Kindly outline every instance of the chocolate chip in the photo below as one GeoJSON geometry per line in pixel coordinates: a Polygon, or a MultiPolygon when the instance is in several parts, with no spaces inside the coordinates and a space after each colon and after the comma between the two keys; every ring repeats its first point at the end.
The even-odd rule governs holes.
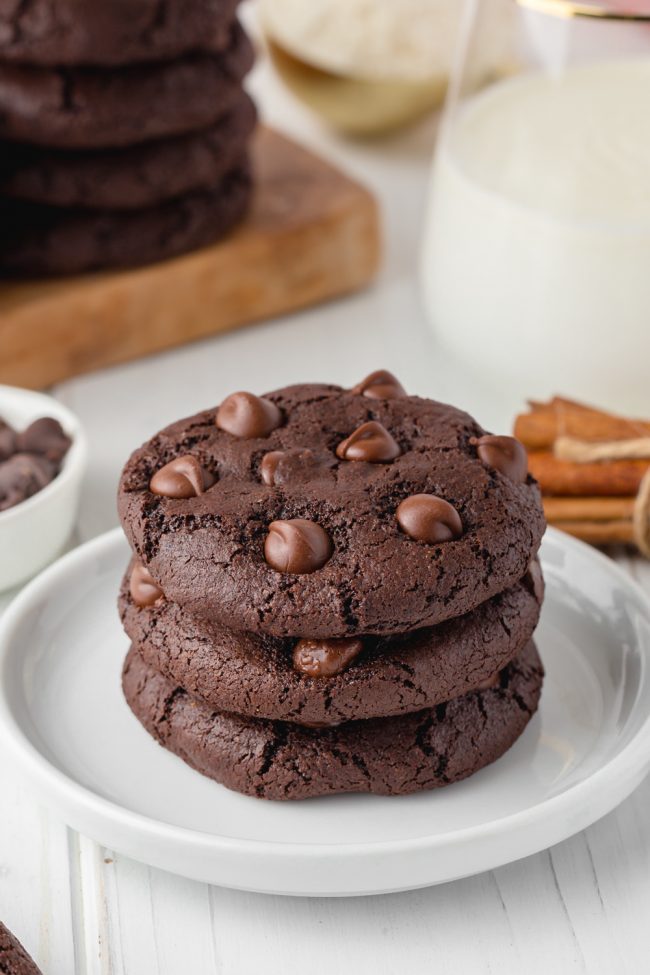
{"type": "Polygon", "coordinates": [[[61,425],[56,419],[49,417],[42,417],[29,425],[17,438],[17,447],[20,452],[42,455],[55,464],[59,464],[67,452],[71,444],[71,440],[64,431],[61,425]]]}
{"type": "Polygon", "coordinates": [[[397,520],[401,528],[410,538],[430,544],[443,542],[459,538],[463,532],[462,520],[455,508],[442,498],[427,494],[418,494],[410,497],[401,502],[396,513],[397,520]]]}
{"type": "Polygon", "coordinates": [[[55,465],[46,458],[36,455],[24,453],[17,453],[0,464],[0,510],[5,510],[18,504],[40,491],[54,479],[56,472],[55,465]]]}
{"type": "Polygon", "coordinates": [[[278,465],[285,455],[283,451],[273,451],[268,453],[263,457],[260,468],[261,481],[268,486],[275,486],[275,477],[278,465]]]}
{"type": "Polygon", "coordinates": [[[493,689],[499,686],[500,682],[500,673],[499,671],[491,677],[480,683],[473,688],[473,692],[481,692],[493,689]]]}
{"type": "Polygon", "coordinates": [[[293,652],[293,665],[295,670],[307,676],[317,678],[324,678],[333,677],[342,673],[363,650],[362,640],[357,638],[346,638],[342,639],[326,639],[320,640],[302,639],[295,646],[293,652]]]}
{"type": "Polygon", "coordinates": [[[364,395],[369,398],[378,399],[386,399],[406,397],[406,392],[395,376],[385,370],[379,370],[372,373],[350,391],[354,394],[364,395]]]}
{"type": "Polygon", "coordinates": [[[523,483],[527,480],[528,468],[528,458],[526,449],[517,439],[507,436],[485,435],[479,438],[470,438],[470,444],[476,447],[479,458],[485,465],[494,469],[516,483],[523,483]]]}
{"type": "Polygon", "coordinates": [[[337,446],[336,453],[339,458],[349,461],[362,461],[372,463],[383,463],[392,461],[401,454],[399,446],[392,436],[380,422],[370,421],[361,425],[346,439],[337,446]]]}
{"type": "Polygon", "coordinates": [[[130,593],[134,603],[140,607],[149,607],[165,596],[162,591],[155,582],[147,568],[138,563],[133,566],[130,578],[130,593]]]}
{"type": "Polygon", "coordinates": [[[17,451],[17,432],[7,423],[0,419],[0,461],[6,460],[17,451]]]}
{"type": "Polygon", "coordinates": [[[298,481],[304,481],[312,477],[319,467],[319,460],[311,449],[305,448],[293,448],[286,450],[271,451],[263,457],[260,467],[260,475],[264,484],[271,486],[298,481]]]}
{"type": "Polygon", "coordinates": [[[282,573],[304,574],[313,572],[323,567],[332,555],[333,547],[330,538],[323,528],[315,522],[303,519],[294,519],[290,520],[276,520],[270,524],[264,547],[265,559],[272,568],[282,573]]]}
{"type": "Polygon", "coordinates": [[[227,397],[218,409],[216,417],[216,426],[234,436],[248,439],[265,438],[280,425],[282,418],[280,409],[270,400],[256,396],[248,392],[236,392],[227,397]]]}
{"type": "Polygon", "coordinates": [[[539,558],[535,557],[530,563],[524,580],[528,589],[532,593],[539,604],[543,602],[545,591],[545,583],[539,558]]]}
{"type": "Polygon", "coordinates": [[[173,499],[187,499],[201,495],[213,482],[212,478],[199,464],[196,458],[191,455],[184,455],[171,461],[155,473],[151,479],[149,487],[154,494],[173,499]]]}

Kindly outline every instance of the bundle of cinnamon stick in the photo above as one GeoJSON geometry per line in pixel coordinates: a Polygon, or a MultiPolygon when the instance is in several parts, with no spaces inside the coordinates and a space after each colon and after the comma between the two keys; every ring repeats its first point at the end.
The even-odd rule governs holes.
{"type": "Polygon", "coordinates": [[[529,450],[529,470],[540,483],[548,523],[593,544],[623,543],[636,545],[645,554],[650,554],[650,421],[627,419],[560,397],[556,397],[548,402],[529,402],[529,411],[516,417],[514,434],[529,450]]]}

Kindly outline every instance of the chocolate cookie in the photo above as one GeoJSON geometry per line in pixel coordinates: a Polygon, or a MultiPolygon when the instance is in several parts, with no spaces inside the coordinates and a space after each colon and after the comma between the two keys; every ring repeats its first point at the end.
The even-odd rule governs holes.
{"type": "Polygon", "coordinates": [[[71,68],[41,69],[0,63],[0,140],[64,148],[110,148],[128,146],[152,140],[196,131],[211,126],[233,106],[239,94],[242,79],[253,64],[253,49],[243,30],[237,24],[228,48],[218,55],[191,55],[174,61],[146,65],[138,64],[115,69],[71,68]]]}
{"type": "Polygon", "coordinates": [[[445,404],[384,390],[376,385],[352,391],[325,385],[294,386],[259,398],[242,392],[220,406],[169,426],[132,455],[122,475],[119,496],[120,517],[131,546],[167,597],[195,615],[218,619],[224,626],[283,637],[342,637],[360,634],[393,634],[430,626],[466,613],[519,582],[538,549],[545,525],[538,484],[502,459],[493,467],[476,450],[484,432],[470,416],[445,404]],[[205,483],[179,493],[152,485],[152,479],[167,463],[187,455],[205,472],[205,483]]]}
{"type": "Polygon", "coordinates": [[[335,728],[314,730],[287,723],[240,717],[196,703],[182,690],[158,674],[132,648],[125,663],[122,682],[126,699],[137,718],[158,742],[201,773],[236,791],[266,799],[300,799],[336,793],[353,792],[400,795],[447,785],[467,777],[500,757],[519,737],[537,708],[543,680],[543,668],[533,642],[500,674],[498,686],[461,697],[438,707],[399,717],[350,722],[335,728]]]}
{"type": "Polygon", "coordinates": [[[0,195],[53,206],[67,207],[128,209],[147,207],[197,189],[209,189],[244,156],[247,142],[255,126],[256,110],[249,96],[242,91],[229,111],[212,126],[199,132],[122,149],[83,151],[48,150],[24,145],[6,145],[0,155],[0,195]]]}
{"type": "Polygon", "coordinates": [[[0,0],[0,56],[2,60],[54,66],[83,64],[114,65],[174,58],[195,50],[219,50],[226,42],[238,0],[137,0],[29,0],[0,0]]]}
{"type": "Polygon", "coordinates": [[[169,258],[211,243],[226,234],[245,215],[251,196],[251,181],[248,169],[239,168],[226,175],[213,189],[196,191],[154,207],[130,211],[69,211],[16,202],[0,205],[0,275],[27,276],[67,274],[109,268],[132,267],[169,258]]]}
{"type": "Polygon", "coordinates": [[[540,607],[529,578],[464,616],[409,635],[389,638],[368,637],[343,641],[321,641],[316,644],[232,631],[214,621],[202,621],[192,617],[148,587],[144,593],[134,589],[137,605],[129,589],[133,571],[128,572],[121,588],[120,612],[125,630],[146,663],[171,681],[216,710],[230,710],[242,715],[314,725],[334,725],[353,720],[414,712],[456,698],[488,683],[529,642],[538,620],[540,607]]]}
{"type": "Polygon", "coordinates": [[[41,975],[40,971],[18,940],[4,925],[0,922],[0,974],[5,975],[41,975]]]}

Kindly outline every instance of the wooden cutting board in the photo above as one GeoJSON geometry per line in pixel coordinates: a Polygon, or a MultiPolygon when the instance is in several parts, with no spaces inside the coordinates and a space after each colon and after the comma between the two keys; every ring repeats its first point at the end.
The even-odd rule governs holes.
{"type": "Polygon", "coordinates": [[[77,374],[124,361],[256,321],[280,315],[362,288],[372,279],[379,263],[380,239],[378,206],[369,192],[334,167],[273,130],[261,129],[256,137],[254,153],[258,183],[255,200],[247,221],[223,242],[174,260],[135,270],[94,274],[60,280],[0,284],[0,382],[40,389],[77,374]]]}

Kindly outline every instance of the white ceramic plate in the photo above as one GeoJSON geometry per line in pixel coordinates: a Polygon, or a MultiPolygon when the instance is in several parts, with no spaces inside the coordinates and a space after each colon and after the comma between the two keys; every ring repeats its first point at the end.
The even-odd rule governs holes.
{"type": "Polygon", "coordinates": [[[142,729],[121,698],[120,669],[127,646],[115,609],[117,588],[129,554],[119,530],[83,546],[54,564],[24,590],[6,613],[0,632],[0,737],[41,798],[67,822],[109,848],[164,869],[220,885],[282,894],[347,895],[403,890],[438,883],[489,869],[539,851],[582,829],[621,802],[643,778],[650,764],[650,606],[645,596],[612,561],[561,534],[549,531],[542,550],[549,589],[537,640],[548,672],[540,710],[520,740],[501,760],[466,781],[438,791],[400,798],[345,796],[294,803],[272,803],[240,796],[200,776],[157,745],[142,729]]]}

